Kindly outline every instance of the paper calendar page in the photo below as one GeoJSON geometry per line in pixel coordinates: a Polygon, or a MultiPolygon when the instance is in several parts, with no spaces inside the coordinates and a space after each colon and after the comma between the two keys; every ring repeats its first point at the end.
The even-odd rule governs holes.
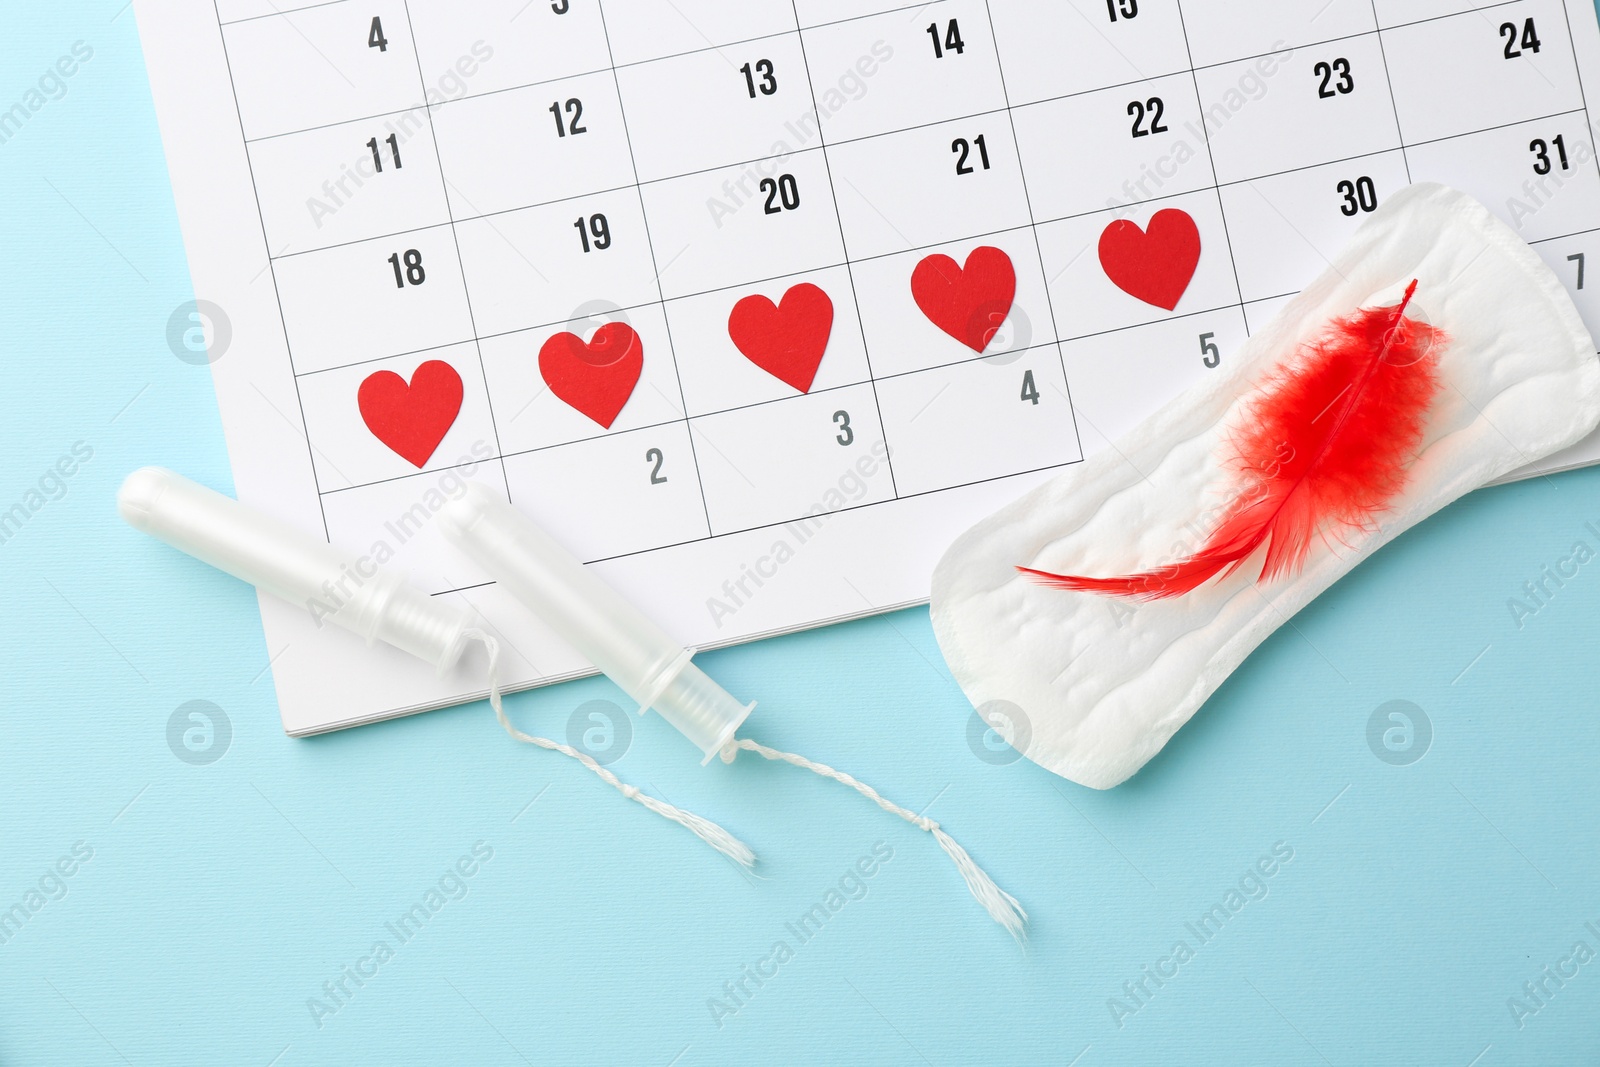
{"type": "MultiPolygon", "coordinates": [[[[137,0],[136,7],[205,332],[239,497],[348,550],[355,583],[376,564],[404,571],[428,592],[474,607],[504,640],[513,688],[589,673],[588,666],[441,538],[435,515],[469,481],[483,482],[531,514],[688,646],[706,648],[921,602],[941,550],[970,523],[1109,441],[1220,365],[1326,263],[1376,205],[1412,181],[1441,181],[1473,193],[1529,240],[1572,291],[1592,331],[1600,317],[1586,256],[1600,252],[1600,169],[1586,95],[1600,91],[1600,35],[1590,0],[951,0],[911,6],[850,0],[320,0],[137,0]]],[[[469,699],[483,690],[472,670],[448,675],[319,623],[315,607],[262,600],[266,638],[286,730],[308,734],[469,699]]],[[[1539,469],[1600,460],[1591,441],[1539,469]]]]}

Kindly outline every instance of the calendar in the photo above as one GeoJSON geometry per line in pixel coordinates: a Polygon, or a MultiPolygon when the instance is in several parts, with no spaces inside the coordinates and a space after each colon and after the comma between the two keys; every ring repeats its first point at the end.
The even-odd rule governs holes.
{"type": "MultiPolygon", "coordinates": [[[[922,602],[943,547],[973,522],[1116,437],[1220,366],[1330,260],[1372,210],[1412,181],[1441,181],[1473,194],[1522,234],[1569,287],[1592,331],[1600,327],[1600,275],[1585,278],[1588,254],[1600,254],[1600,167],[1586,94],[1600,91],[1600,32],[1590,0],[946,0],[917,4],[847,0],[135,0],[197,300],[181,313],[205,337],[239,497],[345,549],[358,573],[378,564],[477,612],[503,640],[512,689],[578,676],[593,669],[442,538],[436,515],[470,481],[484,484],[530,514],[690,648],[716,647],[922,602]]],[[[263,598],[265,636],[286,730],[303,735],[479,697],[482,676],[445,674],[319,623],[312,610],[263,598]]],[[[1600,443],[1585,442],[1539,471],[1600,460],[1600,443]]]]}

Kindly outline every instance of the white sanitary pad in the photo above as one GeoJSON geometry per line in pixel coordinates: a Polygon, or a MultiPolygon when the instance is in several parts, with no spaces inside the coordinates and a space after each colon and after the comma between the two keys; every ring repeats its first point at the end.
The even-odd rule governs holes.
{"type": "Polygon", "coordinates": [[[1383,544],[1459,496],[1586,436],[1600,420],[1600,363],[1592,340],[1565,289],[1528,246],[1472,198],[1443,186],[1419,183],[1388,199],[1333,264],[1211,377],[1165,406],[1124,437],[973,527],[948,549],[932,579],[932,620],[943,653],[968,698],[1004,733],[1010,721],[1016,744],[1033,762],[1087,787],[1108,788],[1122,782],[1154,756],[1253,649],[1293,614],[1383,544]],[[1169,601],[1131,601],[1044,587],[1019,576],[1016,566],[1080,575],[1126,575],[1170,562],[1197,549],[1212,530],[1194,520],[1214,510],[1229,481],[1217,458],[1263,376],[1336,319],[1363,307],[1394,305],[1413,277],[1420,282],[1410,313],[1445,331],[1450,339],[1439,362],[1440,386],[1409,481],[1371,531],[1343,532],[1315,543],[1301,573],[1258,584],[1259,553],[1236,572],[1169,601]]]}

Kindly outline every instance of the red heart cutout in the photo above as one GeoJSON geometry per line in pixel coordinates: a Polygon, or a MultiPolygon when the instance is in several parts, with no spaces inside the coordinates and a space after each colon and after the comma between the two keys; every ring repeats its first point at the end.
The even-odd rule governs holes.
{"type": "Polygon", "coordinates": [[[429,360],[416,367],[409,384],[394,371],[378,371],[364,379],[358,389],[358,406],[364,422],[376,438],[397,454],[420,469],[426,464],[456,419],[463,401],[463,384],[460,375],[450,364],[440,360],[429,360]]]}
{"type": "Polygon", "coordinates": [[[951,257],[940,254],[929,255],[918,263],[911,277],[912,296],[924,315],[941,330],[980,354],[1008,316],[1015,293],[1015,272],[1009,256],[997,247],[981,246],[969,252],[964,266],[958,266],[951,257]]]}
{"type": "Polygon", "coordinates": [[[731,339],[742,354],[754,364],[802,393],[809,391],[828,344],[833,318],[833,303],[825,291],[812,283],[801,283],[787,289],[777,306],[764,295],[750,295],[739,300],[730,313],[728,331],[731,339]]]}
{"type": "Polygon", "coordinates": [[[1201,252],[1200,233],[1191,216],[1179,209],[1170,208],[1155,212],[1144,231],[1129,219],[1115,220],[1102,231],[1098,247],[1100,262],[1107,276],[1116,286],[1137,299],[1170,311],[1175,309],[1193,277],[1201,252]]]}
{"type": "Polygon", "coordinates": [[[642,343],[636,332],[625,322],[610,322],[599,327],[587,343],[573,333],[563,332],[551,336],[541,347],[538,360],[541,375],[551,390],[559,399],[608,430],[629,399],[642,371],[643,361],[642,343]]]}

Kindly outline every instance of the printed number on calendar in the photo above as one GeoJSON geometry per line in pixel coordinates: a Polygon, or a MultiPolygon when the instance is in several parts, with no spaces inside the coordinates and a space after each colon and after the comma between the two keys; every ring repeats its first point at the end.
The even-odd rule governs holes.
{"type": "Polygon", "coordinates": [[[766,194],[764,214],[777,214],[784,210],[793,210],[798,208],[800,201],[797,183],[793,175],[786,173],[775,178],[763,178],[759,183],[758,189],[766,194]]]}
{"type": "Polygon", "coordinates": [[[937,23],[930,24],[926,31],[932,39],[932,43],[935,59],[942,59],[948,53],[960,54],[964,53],[964,43],[959,30],[958,20],[950,19],[944,32],[942,48],[939,28],[937,23]]]}
{"type": "Polygon", "coordinates": [[[421,285],[427,279],[423,265],[421,252],[416,249],[410,249],[405,252],[403,257],[398,253],[393,254],[387,259],[393,269],[397,287],[403,289],[408,284],[414,286],[421,285]]]}
{"type": "Polygon", "coordinates": [[[605,250],[611,246],[611,237],[607,217],[602,213],[596,213],[585,219],[580,216],[574,223],[574,227],[579,231],[583,252],[587,253],[593,250],[605,250]]]}
{"type": "Polygon", "coordinates": [[[1161,121],[1164,114],[1164,103],[1161,97],[1152,97],[1143,102],[1136,100],[1129,103],[1125,112],[1133,119],[1131,136],[1136,138],[1156,134],[1168,132],[1168,127],[1161,121]],[[1147,116],[1149,120],[1148,126],[1144,126],[1147,116]]]}
{"type": "Polygon", "coordinates": [[[646,463],[653,463],[650,475],[650,484],[664,484],[668,482],[668,478],[662,471],[664,460],[664,454],[661,449],[653,447],[647,450],[645,454],[646,463]]]}
{"type": "Polygon", "coordinates": [[[568,98],[564,105],[566,116],[565,122],[562,113],[563,106],[561,102],[553,102],[548,109],[554,117],[559,137],[582,134],[588,132],[586,127],[580,123],[584,106],[579,98],[568,98]]]}
{"type": "Polygon", "coordinates": [[[370,139],[366,144],[372,155],[374,167],[377,172],[381,173],[384,168],[383,154],[380,150],[380,144],[386,143],[389,147],[394,169],[401,169],[402,163],[398,143],[398,138],[396,134],[392,134],[381,143],[376,137],[370,139]]]}
{"type": "Polygon", "coordinates": [[[1319,61],[1314,65],[1313,74],[1320,78],[1318,93],[1319,98],[1332,98],[1338,95],[1347,95],[1354,91],[1354,82],[1349,59],[1341,57],[1334,59],[1331,63],[1319,61]]]}
{"type": "Polygon", "coordinates": [[[1560,168],[1565,171],[1570,169],[1563,135],[1558,135],[1548,140],[1537,138],[1530,142],[1529,147],[1535,158],[1533,165],[1534,173],[1542,176],[1550,173],[1553,168],[1549,150],[1554,147],[1560,168]]]}
{"type": "Polygon", "coordinates": [[[754,100],[758,94],[771,96],[776,93],[778,86],[773,63],[767,59],[758,59],[753,66],[747,62],[739,70],[744,76],[749,97],[754,100]]]}
{"type": "Polygon", "coordinates": [[[975,169],[969,161],[972,148],[977,148],[979,167],[976,169],[989,170],[990,166],[984,135],[978,135],[969,142],[966,138],[956,138],[951,145],[951,151],[958,156],[955,171],[957,175],[973,174],[975,169]]]}
{"type": "Polygon", "coordinates": [[[1024,373],[1020,395],[1020,399],[1035,406],[1039,403],[1040,397],[1031,368],[1024,373]]]}
{"type": "Polygon", "coordinates": [[[1343,215],[1350,217],[1363,212],[1376,211],[1378,200],[1373,180],[1367,176],[1362,176],[1354,181],[1342,180],[1337,184],[1336,190],[1344,200],[1339,209],[1343,215]]]}
{"type": "Polygon", "coordinates": [[[1522,57],[1524,51],[1538,53],[1542,45],[1536,33],[1534,19],[1530,17],[1524,21],[1519,42],[1517,26],[1510,22],[1503,23],[1499,28],[1499,35],[1505,39],[1503,55],[1506,60],[1522,57]]]}

